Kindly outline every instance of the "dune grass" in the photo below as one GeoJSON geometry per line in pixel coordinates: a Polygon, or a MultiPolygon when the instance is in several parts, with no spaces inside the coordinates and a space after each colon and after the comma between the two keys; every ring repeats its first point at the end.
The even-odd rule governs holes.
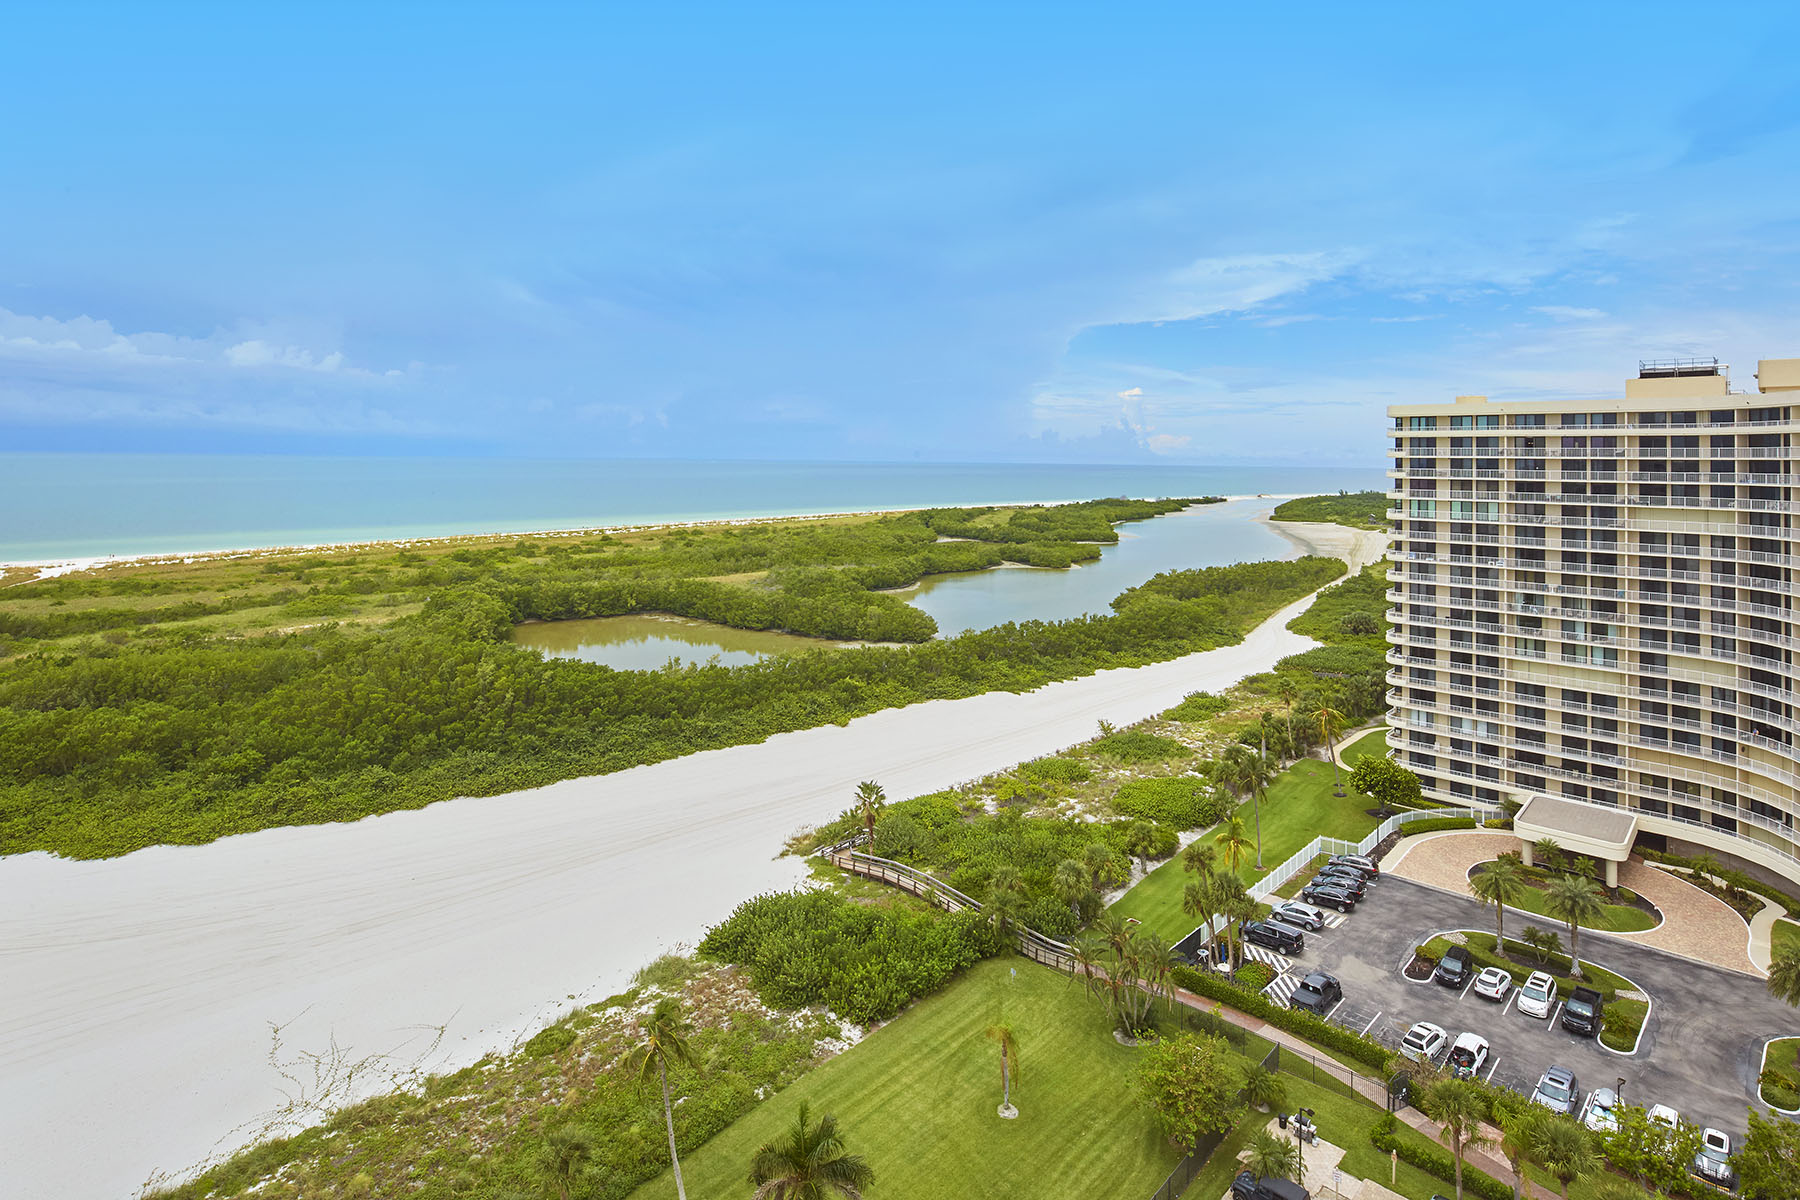
{"type": "MultiPolygon", "coordinates": [[[[749,1197],[748,1166],[756,1148],[786,1132],[801,1101],[837,1117],[849,1151],[867,1157],[877,1177],[867,1197],[988,1196],[1074,1197],[1151,1195],[1179,1159],[1133,1091],[1137,1052],[1117,1044],[1100,1004],[1059,973],[1014,957],[982,962],[944,990],[920,1002],[846,1053],[811,1072],[728,1127],[683,1162],[690,1196],[749,1197]],[[1011,1121],[997,1117],[1001,1088],[998,1052],[984,1031],[1001,1020],[1013,1025],[1021,1051],[1012,1096],[1021,1116],[1011,1121]]],[[[676,1194],[668,1172],[635,1191],[633,1200],[661,1200],[676,1194]]]]}

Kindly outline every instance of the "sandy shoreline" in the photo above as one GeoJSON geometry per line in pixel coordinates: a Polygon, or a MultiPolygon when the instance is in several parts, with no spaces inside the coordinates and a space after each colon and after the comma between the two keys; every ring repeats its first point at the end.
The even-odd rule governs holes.
{"type": "MultiPolygon", "coordinates": [[[[46,579],[97,567],[156,562],[199,562],[318,551],[340,552],[411,548],[506,538],[595,536],[717,526],[739,526],[798,520],[820,520],[856,516],[879,516],[921,511],[926,507],[955,507],[940,505],[915,507],[809,512],[611,525],[519,530],[498,530],[460,534],[354,541],[285,544],[146,553],[128,553],[0,562],[0,569],[38,569],[37,579],[46,579]]],[[[1024,507],[1036,505],[1055,506],[1083,502],[1079,499],[990,503],[968,507],[1024,507]]],[[[1283,500],[1301,498],[1308,493],[1258,493],[1222,497],[1227,501],[1255,499],[1283,500]]]]}
{"type": "MultiPolygon", "coordinates": [[[[177,1173],[280,1127],[287,1115],[306,1125],[331,1107],[417,1070],[451,1070],[507,1045],[560,1012],[619,990],[640,964],[695,937],[745,897],[798,881],[803,864],[775,857],[789,834],[844,810],[858,781],[875,777],[897,798],[940,789],[1089,738],[1101,718],[1122,724],[1162,711],[1196,689],[1218,690],[1314,643],[1284,628],[1310,599],[1280,611],[1239,644],[1141,668],[1107,671],[1018,695],[1000,693],[886,710],[847,723],[499,797],[462,799],[350,823],[266,830],[197,847],[158,847],[102,862],[75,862],[37,853],[0,859],[0,948],[8,984],[0,993],[0,1142],[14,1148],[0,1163],[0,1195],[130,1196],[155,1172],[177,1173]],[[346,1088],[343,1071],[356,1063],[366,1070],[346,1088]]],[[[1379,553],[1382,536],[1330,526],[1277,525],[1299,548],[1364,561],[1379,553]]]]}

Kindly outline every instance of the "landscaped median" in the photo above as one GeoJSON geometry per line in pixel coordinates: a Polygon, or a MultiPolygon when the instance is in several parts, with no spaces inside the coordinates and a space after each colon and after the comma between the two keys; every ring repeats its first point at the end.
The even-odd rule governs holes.
{"type": "Polygon", "coordinates": [[[1786,1038],[1772,1041],[1766,1045],[1760,1077],[1760,1095],[1763,1102],[1772,1108],[1785,1112],[1800,1110],[1800,1038],[1786,1038]]]}
{"type": "Polygon", "coordinates": [[[1543,971],[1554,978],[1558,997],[1565,1000],[1576,987],[1590,987],[1602,995],[1604,1010],[1600,1040],[1606,1047],[1624,1055],[1634,1053],[1651,1006],[1647,995],[1633,982],[1583,959],[1581,979],[1571,976],[1572,962],[1567,955],[1541,951],[1528,943],[1507,938],[1504,953],[1495,952],[1496,935],[1477,931],[1457,931],[1436,936],[1417,947],[1409,977],[1427,977],[1453,943],[1466,946],[1477,968],[1493,966],[1506,970],[1516,986],[1524,983],[1533,972],[1543,971]]]}

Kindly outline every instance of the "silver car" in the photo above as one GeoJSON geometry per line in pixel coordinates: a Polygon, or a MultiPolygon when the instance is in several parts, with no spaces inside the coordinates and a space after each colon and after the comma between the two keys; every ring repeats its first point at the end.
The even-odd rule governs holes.
{"type": "Polygon", "coordinates": [[[1580,1095],[1576,1076],[1566,1068],[1553,1066],[1543,1073],[1531,1097],[1531,1101],[1557,1113],[1568,1115],[1576,1112],[1580,1095]]]}
{"type": "Polygon", "coordinates": [[[1316,907],[1295,901],[1286,901],[1275,906],[1270,913],[1273,918],[1282,922],[1309,931],[1317,931],[1323,929],[1325,924],[1325,913],[1316,907]]]}
{"type": "Polygon", "coordinates": [[[1582,1108],[1580,1118],[1582,1124],[1588,1129],[1602,1133],[1616,1131],[1619,1126],[1617,1109],[1619,1100],[1613,1088],[1601,1087],[1592,1090],[1582,1108]]]}

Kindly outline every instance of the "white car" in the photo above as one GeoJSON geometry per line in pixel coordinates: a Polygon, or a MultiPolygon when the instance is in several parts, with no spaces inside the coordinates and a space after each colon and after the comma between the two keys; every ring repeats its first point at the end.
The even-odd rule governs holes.
{"type": "Polygon", "coordinates": [[[1612,1132],[1618,1129],[1618,1098],[1613,1088],[1595,1088],[1589,1095],[1581,1111],[1580,1118],[1584,1127],[1597,1132],[1612,1132]]]}
{"type": "Polygon", "coordinates": [[[1525,1015],[1536,1018],[1547,1018],[1555,1002],[1556,991],[1553,977],[1542,971],[1534,972],[1520,988],[1516,1004],[1518,1011],[1525,1015]]]}
{"type": "Polygon", "coordinates": [[[1706,1126],[1703,1130],[1701,1151],[1695,1156],[1691,1168],[1694,1174],[1725,1188],[1734,1189],[1736,1185],[1736,1174],[1730,1162],[1732,1147],[1730,1135],[1720,1130],[1706,1126]]]}
{"type": "Polygon", "coordinates": [[[1309,931],[1319,931],[1325,926],[1325,914],[1318,908],[1296,901],[1285,901],[1275,906],[1270,914],[1273,919],[1309,931]]]}
{"type": "Polygon", "coordinates": [[[1485,1039],[1471,1032],[1464,1032],[1458,1036],[1451,1049],[1447,1062],[1453,1074],[1460,1078],[1476,1078],[1489,1061],[1490,1053],[1489,1045],[1485,1039]]]}
{"type": "Polygon", "coordinates": [[[1433,1061],[1448,1041],[1448,1032],[1441,1027],[1428,1022],[1418,1022],[1411,1027],[1403,1039],[1400,1052],[1402,1056],[1413,1061],[1424,1062],[1433,1061]]]}
{"type": "Polygon", "coordinates": [[[1651,1107],[1647,1113],[1648,1120],[1662,1125],[1671,1130],[1678,1128],[1681,1120],[1679,1112],[1670,1106],[1660,1103],[1651,1107]]]}
{"type": "Polygon", "coordinates": [[[1486,967],[1479,973],[1473,986],[1474,993],[1482,998],[1502,1002],[1512,990],[1513,984],[1511,975],[1500,967],[1486,967]]]}

